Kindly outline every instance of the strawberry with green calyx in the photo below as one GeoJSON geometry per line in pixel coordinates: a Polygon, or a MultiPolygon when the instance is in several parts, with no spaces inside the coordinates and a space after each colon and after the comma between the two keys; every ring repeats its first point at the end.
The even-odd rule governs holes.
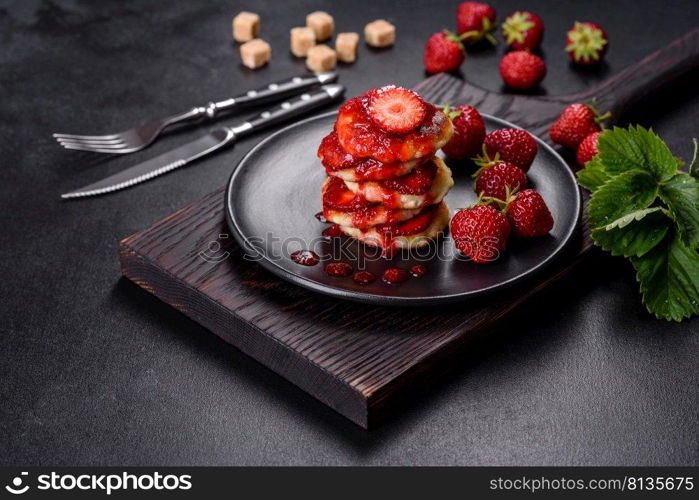
{"type": "Polygon", "coordinates": [[[460,35],[464,37],[464,41],[469,44],[473,44],[480,41],[485,38],[495,46],[497,42],[492,33],[497,28],[496,19],[496,12],[491,6],[485,3],[468,1],[461,3],[457,8],[457,30],[460,35]]]}
{"type": "Polygon", "coordinates": [[[549,134],[552,141],[576,151],[582,141],[590,134],[603,130],[604,122],[611,117],[610,111],[600,115],[593,99],[593,103],[577,103],[567,106],[559,117],[554,123],[549,130],[549,134]]]}
{"type": "Polygon", "coordinates": [[[464,35],[459,36],[447,30],[435,33],[429,38],[425,46],[423,61],[425,69],[428,73],[451,72],[457,70],[463,62],[465,58],[465,50],[463,44],[464,35]]]}
{"type": "Polygon", "coordinates": [[[531,188],[520,191],[507,187],[505,199],[491,198],[483,198],[484,202],[496,203],[500,206],[503,214],[507,216],[513,232],[517,237],[526,238],[538,237],[549,233],[553,227],[554,221],[549,209],[540,194],[531,188]]]}
{"type": "Polygon", "coordinates": [[[608,49],[609,43],[607,35],[603,29],[597,24],[589,22],[578,22],[576,21],[572,29],[568,31],[565,49],[574,63],[581,65],[593,65],[600,62],[608,49]]]}
{"type": "Polygon", "coordinates": [[[543,23],[537,15],[527,11],[517,11],[507,16],[502,25],[502,30],[503,36],[507,45],[516,50],[535,50],[540,44],[543,37],[544,28],[543,23]]]}
{"type": "Polygon", "coordinates": [[[536,141],[529,133],[522,129],[508,128],[501,128],[493,131],[486,135],[483,144],[482,155],[473,159],[480,167],[493,160],[497,161],[500,160],[514,164],[526,172],[531,166],[538,151],[538,147],[536,141]]]}
{"type": "Polygon", "coordinates": [[[528,182],[526,173],[520,168],[508,162],[496,160],[484,164],[472,175],[476,180],[474,184],[474,189],[480,196],[499,199],[506,199],[510,191],[513,192],[519,189],[526,189],[528,182]]]}
{"type": "Polygon", "coordinates": [[[451,218],[450,227],[451,235],[458,250],[476,263],[485,263],[497,260],[506,247],[510,235],[511,229],[508,219],[498,210],[492,206],[483,203],[480,197],[477,203],[471,207],[460,210],[451,218]]]}
{"type": "Polygon", "coordinates": [[[553,227],[554,221],[549,209],[540,194],[532,189],[526,189],[515,194],[514,199],[509,202],[507,208],[507,215],[514,232],[518,237],[527,238],[542,236],[549,233],[553,227]]]}
{"type": "Polygon", "coordinates": [[[472,157],[480,151],[486,133],[484,120],[478,111],[472,106],[457,106],[453,108],[448,104],[444,104],[444,113],[451,119],[455,133],[449,141],[442,149],[445,154],[451,158],[459,160],[464,160],[472,157]]]}

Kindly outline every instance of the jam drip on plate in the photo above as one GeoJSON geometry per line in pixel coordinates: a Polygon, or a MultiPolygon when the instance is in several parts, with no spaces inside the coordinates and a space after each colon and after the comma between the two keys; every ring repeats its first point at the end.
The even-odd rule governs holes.
{"type": "Polygon", "coordinates": [[[317,264],[320,260],[319,256],[315,252],[308,250],[300,250],[292,253],[290,257],[292,261],[300,265],[309,266],[313,266],[317,264]]]}
{"type": "Polygon", "coordinates": [[[409,278],[409,274],[407,270],[400,268],[392,267],[385,270],[382,277],[383,281],[389,284],[397,284],[405,281],[409,278]]]}
{"type": "Polygon", "coordinates": [[[414,265],[410,268],[410,272],[413,276],[418,277],[428,274],[428,269],[425,265],[417,264],[419,265],[414,265]]]}
{"type": "Polygon", "coordinates": [[[376,280],[376,275],[368,271],[360,271],[354,274],[353,279],[356,283],[364,285],[370,284],[376,280]]]}
{"type": "Polygon", "coordinates": [[[336,277],[347,277],[351,275],[353,271],[353,267],[348,264],[343,262],[336,262],[332,263],[329,263],[325,268],[326,273],[331,276],[336,277]]]}

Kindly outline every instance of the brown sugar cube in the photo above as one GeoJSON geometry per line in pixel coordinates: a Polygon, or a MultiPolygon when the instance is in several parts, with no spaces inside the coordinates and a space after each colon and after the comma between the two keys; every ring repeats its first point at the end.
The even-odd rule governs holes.
{"type": "Polygon", "coordinates": [[[260,16],[251,12],[243,11],[236,15],[232,21],[233,35],[234,39],[239,42],[246,42],[256,38],[259,32],[260,22],[260,16]]]}
{"type": "Polygon", "coordinates": [[[395,42],[395,26],[382,19],[379,19],[366,25],[364,31],[365,39],[367,44],[374,47],[387,47],[391,45],[395,42]]]}
{"type": "Polygon", "coordinates": [[[290,30],[291,51],[294,56],[299,57],[303,57],[307,56],[308,50],[316,44],[315,35],[312,29],[308,27],[297,27],[290,30]]]}
{"type": "Polygon", "coordinates": [[[315,35],[316,41],[323,41],[328,39],[332,36],[334,29],[334,21],[332,16],[323,11],[316,11],[307,15],[306,20],[306,25],[312,29],[315,35]]]}
{"type": "Polygon", "coordinates": [[[335,46],[338,60],[343,62],[350,63],[354,62],[356,59],[359,40],[359,35],[356,33],[349,32],[347,33],[339,33],[336,38],[336,42],[335,46]]]}
{"type": "Polygon", "coordinates": [[[331,70],[335,68],[337,59],[335,51],[326,45],[316,45],[309,50],[307,55],[306,64],[309,70],[317,73],[331,70]]]}
{"type": "Polygon", "coordinates": [[[258,68],[266,64],[271,59],[271,48],[268,43],[261,39],[253,39],[240,46],[240,51],[242,63],[245,66],[252,69],[258,68]]]}

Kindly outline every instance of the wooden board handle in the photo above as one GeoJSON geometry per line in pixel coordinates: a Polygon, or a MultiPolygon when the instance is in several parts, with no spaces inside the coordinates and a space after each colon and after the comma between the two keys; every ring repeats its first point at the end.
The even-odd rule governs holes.
{"type": "Polygon", "coordinates": [[[588,102],[594,97],[598,101],[600,111],[611,110],[614,117],[618,117],[635,102],[642,99],[667,84],[699,66],[699,28],[695,28],[667,46],[653,53],[634,65],[627,68],[604,82],[581,93],[569,97],[578,102],[588,102]]]}

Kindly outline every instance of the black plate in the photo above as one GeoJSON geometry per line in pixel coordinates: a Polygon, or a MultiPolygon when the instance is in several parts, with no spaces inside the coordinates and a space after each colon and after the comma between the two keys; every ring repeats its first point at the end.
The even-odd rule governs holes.
{"type": "MultiPolygon", "coordinates": [[[[442,238],[421,254],[403,252],[388,260],[377,256],[377,251],[344,236],[329,243],[320,236],[326,226],[314,216],[320,209],[320,188],[327,175],[316,156],[316,150],[321,140],[332,128],[336,116],[335,112],[308,119],[285,128],[262,141],[243,158],[231,176],[225,196],[226,218],[235,238],[247,251],[246,257],[286,280],[314,291],[341,298],[384,305],[424,305],[457,301],[496,290],[521,280],[546,265],[562,250],[573,234],[580,218],[581,196],[573,173],[559,155],[538,138],[539,152],[528,174],[530,185],[542,195],[554,216],[555,224],[550,234],[544,237],[525,241],[511,239],[508,252],[494,263],[476,264],[460,257],[449,237],[442,238]],[[425,276],[413,278],[398,285],[387,285],[379,279],[368,285],[357,284],[350,278],[331,277],[324,272],[325,263],[344,260],[356,269],[363,268],[380,276],[386,268],[394,266],[408,268],[417,263],[425,264],[430,272],[425,276]],[[324,257],[318,265],[309,268],[295,263],[289,258],[292,251],[311,248],[324,257]]],[[[476,200],[471,177],[473,166],[452,164],[455,186],[445,199],[452,214],[459,208],[472,204],[476,200]]],[[[488,130],[516,125],[483,114],[488,130]]]]}

